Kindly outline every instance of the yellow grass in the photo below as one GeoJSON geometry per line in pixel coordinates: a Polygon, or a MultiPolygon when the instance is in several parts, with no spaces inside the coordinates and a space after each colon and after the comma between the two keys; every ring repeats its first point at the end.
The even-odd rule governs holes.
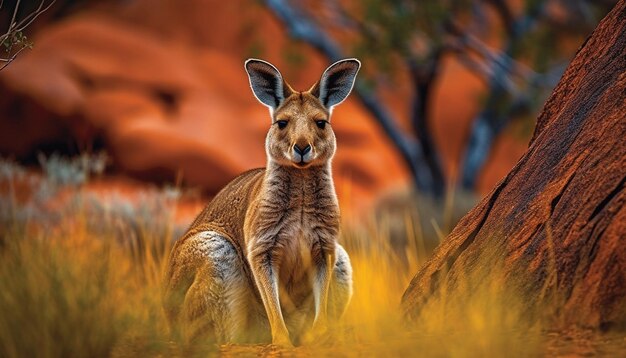
{"type": "MultiPolygon", "coordinates": [[[[216,354],[230,355],[363,356],[433,356],[460,357],[533,356],[545,350],[545,337],[540,327],[526,319],[519,299],[504,292],[500,280],[480,281],[480,277],[461,277],[456,292],[462,293],[449,298],[445,287],[427,304],[418,322],[408,323],[401,317],[400,299],[412,276],[423,263],[428,254],[420,228],[411,214],[404,217],[407,239],[404,247],[394,247],[390,244],[388,224],[381,220],[371,220],[354,227],[345,229],[341,240],[351,256],[354,273],[354,296],[344,318],[327,339],[313,346],[303,346],[291,351],[282,351],[272,346],[216,346],[211,341],[183,348],[174,337],[170,337],[161,306],[160,280],[165,260],[173,239],[170,206],[158,205],[154,208],[136,207],[129,213],[118,215],[116,206],[95,208],[102,205],[79,194],[72,203],[45,215],[55,216],[55,220],[44,220],[42,212],[26,210],[28,205],[15,203],[14,195],[3,196],[2,219],[0,230],[0,357],[135,356],[204,356],[216,354]]],[[[137,205],[156,205],[147,200],[137,205]]],[[[493,263],[485,262],[485,267],[492,269],[493,263]]]]}
{"type": "MultiPolygon", "coordinates": [[[[149,223],[138,223],[134,230],[129,230],[128,225],[115,228],[115,221],[105,216],[87,217],[89,210],[84,202],[64,214],[57,223],[44,224],[34,220],[7,223],[3,232],[0,256],[0,357],[36,356],[126,356],[204,354],[220,350],[209,341],[204,346],[183,349],[169,336],[160,301],[160,279],[165,257],[170,246],[171,235],[150,234],[149,223]]],[[[497,289],[468,296],[468,300],[452,310],[444,303],[431,305],[419,324],[409,326],[403,321],[399,307],[400,297],[422,260],[418,258],[418,240],[408,240],[411,244],[406,250],[408,264],[401,260],[397,250],[390,246],[380,225],[371,224],[362,230],[347,230],[342,239],[351,255],[354,269],[355,294],[345,317],[328,340],[315,346],[297,348],[292,353],[299,355],[320,354],[348,356],[362,356],[423,354],[441,356],[468,356],[505,354],[513,347],[531,354],[537,343],[523,338],[519,331],[520,317],[510,309],[510,303],[500,301],[497,289]]],[[[239,347],[221,347],[222,353],[250,353],[276,352],[271,348],[259,346],[239,347]]]]}

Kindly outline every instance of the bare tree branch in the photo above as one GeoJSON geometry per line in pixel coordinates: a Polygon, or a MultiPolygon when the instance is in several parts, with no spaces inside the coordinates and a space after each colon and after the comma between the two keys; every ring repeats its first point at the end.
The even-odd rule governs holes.
{"type": "MultiPolygon", "coordinates": [[[[504,49],[495,62],[499,64],[494,70],[489,80],[488,97],[484,108],[474,121],[466,149],[462,166],[461,185],[467,189],[474,189],[478,175],[484,164],[491,150],[492,144],[495,138],[505,126],[510,117],[510,111],[503,113],[497,109],[498,105],[506,99],[506,87],[502,86],[502,79],[510,74],[514,67],[513,54],[517,49],[523,36],[532,29],[544,12],[545,2],[535,1],[524,14],[511,22],[509,34],[504,49]]],[[[509,4],[504,1],[491,1],[497,4],[499,13],[503,22],[507,21],[511,11],[507,9],[509,4]]],[[[522,98],[514,98],[514,102],[522,103],[522,98]]]]}
{"type": "Polygon", "coordinates": [[[490,62],[489,66],[493,67],[498,66],[504,66],[510,64],[510,74],[516,75],[525,79],[532,77],[538,74],[526,65],[512,58],[504,52],[492,49],[478,38],[467,31],[463,31],[457,26],[451,23],[449,27],[450,32],[456,36],[456,46],[460,49],[465,49],[469,51],[474,51],[486,60],[490,62]]]}
{"type": "Polygon", "coordinates": [[[15,20],[16,20],[17,13],[20,5],[21,0],[17,0],[12,17],[11,22],[10,21],[8,32],[10,32],[16,24],[15,20]]]}
{"type": "Polygon", "coordinates": [[[27,48],[29,48],[26,46],[24,46],[18,49],[11,57],[7,58],[0,58],[0,62],[4,62],[5,63],[1,66],[0,67],[0,71],[10,64],[21,52],[27,48]]]}
{"type": "Polygon", "coordinates": [[[425,161],[430,170],[433,180],[433,190],[437,196],[442,196],[445,189],[445,181],[442,167],[438,152],[433,139],[432,131],[428,122],[429,115],[430,99],[432,92],[433,85],[437,76],[444,49],[441,47],[434,50],[426,64],[418,64],[414,57],[410,57],[407,61],[413,84],[413,97],[411,121],[415,135],[418,139],[418,143],[424,156],[425,161]]]}
{"type": "Polygon", "coordinates": [[[22,31],[27,27],[37,18],[42,14],[48,10],[56,1],[57,0],[53,0],[45,7],[43,7],[45,3],[45,0],[42,0],[38,8],[33,12],[28,15],[23,19],[20,22],[17,26],[16,32],[17,31],[22,31]]]}
{"type": "MultiPolygon", "coordinates": [[[[4,57],[0,57],[0,62],[4,62],[0,67],[0,71],[9,65],[24,50],[31,47],[31,43],[27,39],[22,32],[37,18],[43,13],[47,11],[54,4],[56,0],[52,0],[46,4],[46,0],[42,0],[34,11],[30,13],[20,20],[17,17],[20,6],[21,0],[17,0],[12,16],[5,33],[0,36],[0,45],[5,47],[7,55],[4,57]],[[13,49],[17,46],[17,50],[13,49]]],[[[4,2],[3,0],[0,3],[0,11],[4,2]]]]}

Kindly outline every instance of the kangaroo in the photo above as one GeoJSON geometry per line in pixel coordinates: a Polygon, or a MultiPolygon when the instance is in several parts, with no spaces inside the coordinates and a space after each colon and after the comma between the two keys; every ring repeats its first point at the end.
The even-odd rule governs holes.
{"type": "Polygon", "coordinates": [[[356,58],[338,61],[326,69],[320,80],[307,91],[297,92],[285,81],[276,67],[262,60],[250,59],[244,63],[253,93],[260,102],[269,108],[271,120],[265,143],[268,167],[245,172],[226,185],[196,218],[184,236],[175,243],[170,255],[164,279],[164,307],[171,325],[179,327],[191,339],[211,333],[219,343],[247,343],[269,341],[283,347],[317,338],[326,332],[330,323],[339,319],[345,310],[352,295],[352,270],[348,254],[337,242],[340,226],[340,213],[332,177],[331,162],[336,150],[336,140],[330,121],[332,109],[347,98],[352,88],[361,63],[356,58]]]}

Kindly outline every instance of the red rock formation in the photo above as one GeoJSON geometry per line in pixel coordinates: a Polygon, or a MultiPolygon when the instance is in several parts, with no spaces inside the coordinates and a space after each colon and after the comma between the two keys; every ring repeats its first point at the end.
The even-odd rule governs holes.
{"type": "Polygon", "coordinates": [[[462,276],[478,274],[485,283],[493,280],[496,272],[503,271],[508,285],[522,289],[523,297],[532,308],[547,304],[544,288],[553,291],[562,301],[558,308],[563,323],[605,327],[626,322],[626,2],[622,0],[600,24],[573,60],[540,114],[533,139],[527,152],[513,169],[484,200],[465,216],[414,278],[403,297],[403,306],[409,317],[416,317],[425,303],[442,287],[448,287],[451,295],[458,291],[454,283],[462,276]],[[490,263],[480,259],[485,252],[493,252],[503,265],[496,267],[484,267],[490,263]]]}
{"type": "MultiPolygon", "coordinates": [[[[33,50],[21,57],[2,73],[3,92],[13,94],[0,105],[5,116],[0,121],[0,152],[10,153],[19,157],[31,154],[45,144],[65,141],[69,144],[78,143],[79,150],[87,150],[100,140],[113,156],[115,165],[122,170],[145,178],[174,180],[179,173],[188,184],[201,186],[212,194],[239,173],[265,164],[264,139],[269,122],[268,110],[256,102],[249,88],[242,60],[229,53],[206,47],[195,47],[157,36],[154,32],[102,15],[84,14],[50,27],[36,39],[37,45],[33,50]]],[[[401,184],[405,179],[405,172],[392,147],[373,121],[360,106],[349,100],[334,112],[333,123],[340,144],[335,163],[337,187],[345,204],[369,205],[377,192],[401,184]]],[[[317,78],[321,71],[314,72],[317,78]]]]}

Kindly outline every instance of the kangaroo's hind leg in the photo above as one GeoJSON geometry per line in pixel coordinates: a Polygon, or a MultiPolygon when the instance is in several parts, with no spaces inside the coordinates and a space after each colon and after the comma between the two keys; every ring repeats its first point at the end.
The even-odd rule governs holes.
{"type": "MultiPolygon", "coordinates": [[[[345,250],[338,244],[336,244],[335,255],[335,263],[331,271],[331,278],[328,289],[328,295],[326,308],[326,312],[328,327],[332,330],[337,329],[337,324],[347,307],[352,296],[353,289],[352,286],[352,269],[349,258],[345,250]]],[[[302,342],[311,343],[319,342],[330,337],[325,331],[316,331],[315,322],[310,331],[306,332],[302,338],[302,342]]]]}
{"type": "Polygon", "coordinates": [[[328,305],[328,316],[331,321],[336,321],[342,316],[348,305],[353,293],[352,280],[352,269],[349,257],[344,248],[337,243],[335,252],[336,258],[329,292],[328,305]]]}
{"type": "MultiPolygon", "coordinates": [[[[254,297],[244,270],[244,264],[230,240],[216,232],[210,231],[203,231],[185,239],[179,248],[173,253],[172,262],[173,266],[177,265],[181,267],[180,277],[185,271],[193,277],[187,280],[190,284],[184,294],[180,316],[178,320],[186,338],[193,340],[213,337],[218,342],[243,342],[248,341],[249,318],[254,307],[254,297]],[[182,270],[183,266],[195,265],[191,270],[182,270]]],[[[176,268],[173,268],[170,281],[185,281],[176,278],[176,268]]]]}

